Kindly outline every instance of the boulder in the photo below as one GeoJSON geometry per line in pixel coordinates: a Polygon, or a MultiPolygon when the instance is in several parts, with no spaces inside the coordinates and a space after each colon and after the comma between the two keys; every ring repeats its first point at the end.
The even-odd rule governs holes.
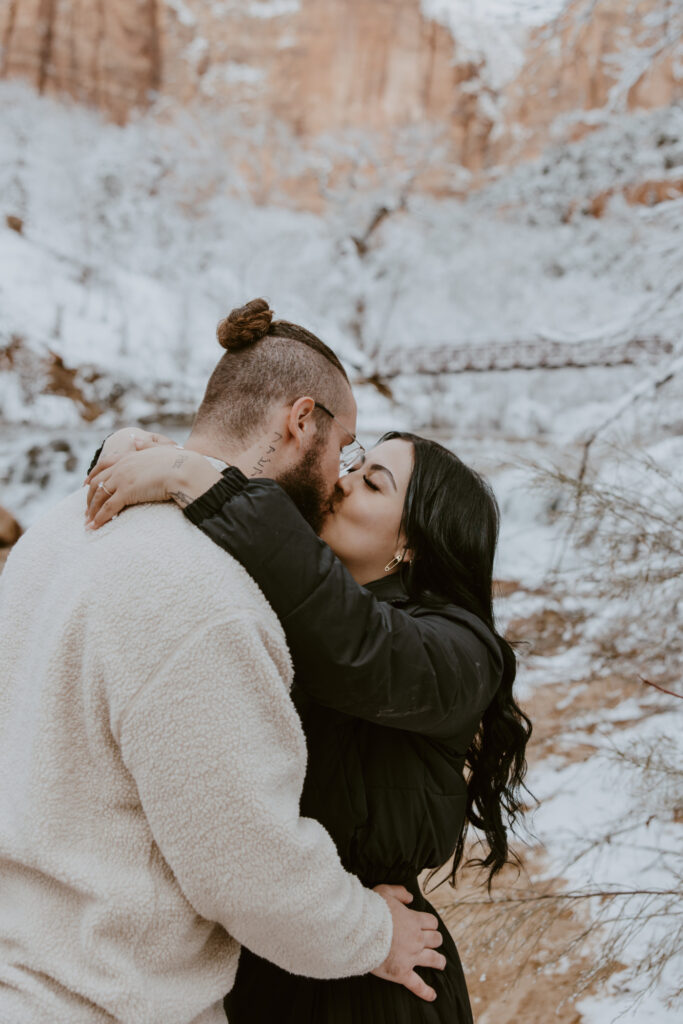
{"type": "Polygon", "coordinates": [[[18,523],[14,518],[7,510],[0,506],[0,550],[10,548],[20,538],[22,531],[18,523]]]}

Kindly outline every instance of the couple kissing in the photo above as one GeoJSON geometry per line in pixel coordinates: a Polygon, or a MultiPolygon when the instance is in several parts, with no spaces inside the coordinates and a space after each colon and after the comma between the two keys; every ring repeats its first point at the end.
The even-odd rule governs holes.
{"type": "Polygon", "coordinates": [[[267,303],[260,298],[230,313],[217,329],[222,353],[185,444],[135,428],[115,432],[96,454],[85,484],[34,524],[14,547],[0,581],[0,1019],[17,1024],[219,1024],[344,1024],[472,1023],[471,1009],[456,944],[417,886],[420,872],[462,859],[468,824],[481,832],[489,880],[509,859],[507,832],[518,815],[530,722],[514,700],[515,655],[494,625],[492,581],[499,517],[495,496],[482,478],[442,445],[394,430],[366,453],[356,438],[356,406],[348,377],[333,351],[306,328],[275,319],[267,303]]]}

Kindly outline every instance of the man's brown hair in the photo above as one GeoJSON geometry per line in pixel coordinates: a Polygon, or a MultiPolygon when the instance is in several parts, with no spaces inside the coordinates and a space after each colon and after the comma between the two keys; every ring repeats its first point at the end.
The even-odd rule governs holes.
{"type": "MultiPolygon", "coordinates": [[[[265,299],[259,298],[233,310],[217,326],[217,340],[226,350],[212,374],[195,420],[195,428],[209,427],[231,440],[244,443],[263,425],[274,402],[292,405],[298,398],[308,395],[334,412],[347,400],[349,384],[347,374],[335,353],[315,335],[301,326],[285,321],[273,320],[273,313],[265,299]]],[[[324,438],[331,421],[324,414],[317,425],[324,438]]]]}

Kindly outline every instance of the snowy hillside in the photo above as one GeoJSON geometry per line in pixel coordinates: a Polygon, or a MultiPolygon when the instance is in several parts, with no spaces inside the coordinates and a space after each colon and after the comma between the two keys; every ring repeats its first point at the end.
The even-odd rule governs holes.
{"type": "MultiPolygon", "coordinates": [[[[250,204],[239,196],[239,176],[190,121],[163,124],[142,118],[123,128],[103,123],[93,114],[39,99],[21,85],[2,85],[0,189],[4,215],[20,218],[21,232],[0,225],[2,345],[19,338],[21,351],[38,360],[53,352],[69,367],[98,373],[97,381],[80,381],[87,398],[103,409],[104,423],[134,406],[136,414],[187,414],[200,395],[203,380],[219,353],[213,334],[216,321],[244,297],[266,294],[280,316],[301,320],[322,333],[359,374],[382,373],[382,350],[556,340],[601,342],[642,336],[677,345],[683,297],[676,287],[683,273],[681,201],[629,206],[618,189],[650,177],[683,174],[682,110],[674,108],[622,119],[571,147],[562,147],[539,162],[516,170],[463,202],[430,200],[409,194],[397,183],[378,193],[333,195],[327,217],[250,204]],[[584,213],[582,206],[607,187],[618,185],[601,220],[584,213]],[[370,226],[384,207],[378,228],[370,226]]],[[[72,401],[40,395],[40,379],[2,373],[2,414],[5,422],[79,423],[72,401]]],[[[491,407],[473,403],[480,428],[491,428],[491,407]]],[[[504,433],[508,395],[495,412],[504,433]]],[[[595,393],[604,402],[602,382],[595,393]]]]}
{"type": "MultiPolygon", "coordinates": [[[[90,112],[40,99],[20,85],[2,85],[0,130],[2,214],[21,219],[21,233],[0,223],[0,344],[5,351],[0,378],[2,422],[66,432],[72,445],[90,421],[96,435],[125,419],[188,419],[218,354],[214,324],[234,305],[263,293],[281,316],[307,323],[338,349],[357,378],[380,374],[399,348],[407,372],[426,348],[586,340],[597,348],[615,340],[659,339],[660,349],[643,352],[643,364],[604,371],[541,371],[429,379],[404,373],[393,383],[394,405],[369,388],[361,389],[366,440],[387,421],[460,434],[575,440],[659,358],[680,342],[683,266],[681,201],[629,206],[617,190],[601,220],[582,214],[581,204],[607,187],[680,172],[683,165],[683,112],[675,108],[626,119],[508,175],[462,203],[401,196],[399,186],[374,194],[340,194],[325,218],[282,208],[257,207],[240,198],[238,173],[213,150],[211,140],[182,118],[168,125],[141,118],[124,128],[103,123],[90,112]],[[387,213],[375,231],[368,230],[382,207],[387,213]]],[[[16,473],[2,498],[27,523],[42,499],[34,484],[16,473]]]]}

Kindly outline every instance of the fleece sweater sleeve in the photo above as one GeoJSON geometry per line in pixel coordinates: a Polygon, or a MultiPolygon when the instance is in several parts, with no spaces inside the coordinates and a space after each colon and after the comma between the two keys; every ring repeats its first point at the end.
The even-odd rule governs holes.
{"type": "Polygon", "coordinates": [[[126,765],[137,782],[140,799],[155,840],[189,902],[205,919],[218,922],[235,938],[261,956],[294,973],[323,978],[366,973],[385,960],[391,941],[391,917],[385,902],[343,869],[331,838],[317,822],[299,817],[298,805],[305,767],[305,742],[277,661],[269,652],[268,628],[243,614],[230,620],[214,617],[181,642],[120,713],[114,727],[126,765]]]}

